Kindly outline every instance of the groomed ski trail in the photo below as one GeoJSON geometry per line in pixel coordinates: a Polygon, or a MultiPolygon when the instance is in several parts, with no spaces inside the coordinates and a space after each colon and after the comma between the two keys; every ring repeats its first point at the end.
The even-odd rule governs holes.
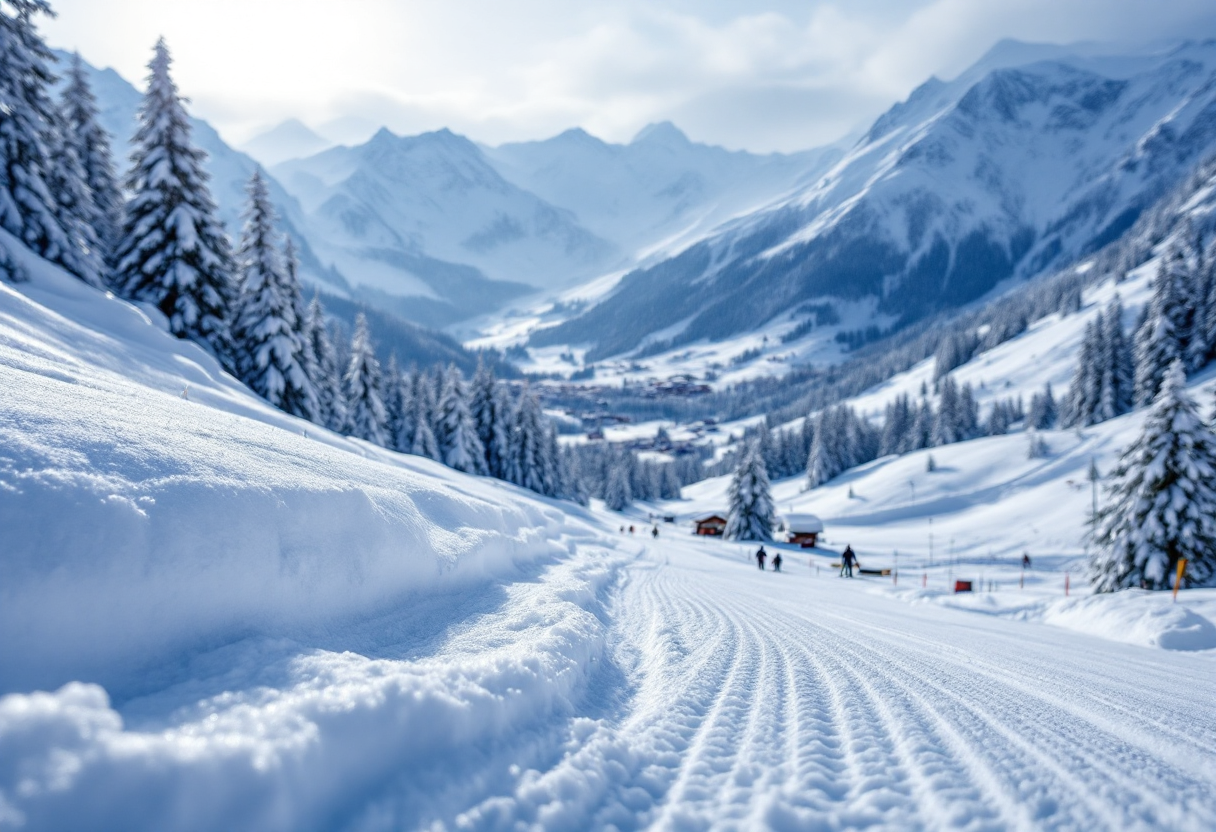
{"type": "Polygon", "coordinates": [[[631,684],[616,719],[601,719],[593,730],[582,723],[565,756],[548,770],[525,772],[513,794],[491,798],[454,819],[458,829],[722,829],[1211,830],[1216,823],[1216,656],[1130,647],[1044,625],[899,602],[874,591],[874,582],[813,575],[805,556],[790,555],[784,573],[759,572],[740,545],[679,537],[648,543],[630,566],[612,611],[613,651],[631,684]]]}

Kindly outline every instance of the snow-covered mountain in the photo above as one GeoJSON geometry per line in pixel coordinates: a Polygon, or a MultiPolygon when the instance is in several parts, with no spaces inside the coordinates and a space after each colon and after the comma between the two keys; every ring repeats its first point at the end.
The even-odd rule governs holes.
{"type": "Polygon", "coordinates": [[[268,166],[292,159],[314,155],[332,147],[334,143],[314,131],[298,119],[292,118],[281,123],[249,140],[241,146],[241,150],[268,166]]]}
{"type": "Polygon", "coordinates": [[[829,149],[798,154],[761,156],[693,143],[666,122],[646,128],[628,145],[609,144],[576,129],[544,141],[483,147],[446,130],[401,138],[383,129],[364,145],[338,148],[275,166],[272,173],[304,206],[307,235],[326,262],[333,262],[358,288],[413,319],[447,322],[502,309],[507,302],[527,292],[560,290],[635,265],[654,253],[674,250],[731,217],[753,210],[828,166],[840,152],[829,149]]]}
{"type": "Polygon", "coordinates": [[[483,148],[490,161],[506,179],[573,213],[584,226],[641,260],[652,251],[668,250],[709,231],[726,220],[755,209],[823,172],[844,153],[840,148],[830,147],[793,154],[759,155],[691,142],[673,123],[665,122],[646,126],[629,144],[611,144],[576,128],[544,141],[513,143],[483,148]]]}
{"type": "Polygon", "coordinates": [[[1216,146],[1216,42],[1186,44],[1163,53],[1112,57],[1091,46],[1071,50],[1006,43],[952,82],[931,79],[883,116],[832,170],[789,197],[723,227],[669,259],[629,274],[604,301],[575,319],[532,335],[533,344],[589,344],[591,359],[626,352],[658,333],[674,346],[746,332],[815,298],[878,299],[877,311],[907,321],[931,311],[973,300],[1009,278],[1035,276],[1115,239],[1151,203],[1216,146]]]}
{"type": "Polygon", "coordinates": [[[579,225],[573,216],[501,178],[474,142],[445,130],[404,138],[383,129],[362,146],[334,148],[316,156],[275,166],[271,171],[300,202],[306,215],[306,232],[324,260],[333,262],[355,285],[387,297],[412,298],[397,307],[451,305],[450,320],[486,311],[531,290],[563,285],[598,274],[622,256],[616,248],[579,225]]]}

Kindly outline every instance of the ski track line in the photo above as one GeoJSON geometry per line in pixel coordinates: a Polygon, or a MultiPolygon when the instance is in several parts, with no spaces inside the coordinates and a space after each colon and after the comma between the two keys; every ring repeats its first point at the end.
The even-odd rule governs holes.
{"type": "MultiPolygon", "coordinates": [[[[1076,818],[1075,829],[1091,828],[1096,821],[1111,827],[1132,822],[1151,827],[1161,821],[1157,811],[1174,824],[1185,822],[1173,804],[1179,797],[1197,799],[1205,788],[1181,769],[1163,767],[1150,755],[1114,736],[1101,744],[1091,722],[1042,708],[1029,712],[1025,695],[1011,695],[988,676],[971,679],[969,690],[979,694],[968,699],[959,694],[957,686],[932,681],[935,669],[913,659],[904,659],[917,669],[903,668],[910,685],[920,684],[941,703],[949,701],[957,725],[964,726],[976,739],[974,746],[979,753],[991,756],[991,748],[1002,748],[1002,760],[1011,761],[1010,750],[1019,750],[1019,756],[1035,758],[1039,764],[1022,766],[1030,779],[1044,779],[1043,790],[1056,793],[1045,802],[1037,817],[1063,812],[1082,804],[1089,806],[1093,816],[1076,818]],[[1170,801],[1139,785],[1143,782],[1105,763],[1113,745],[1124,760],[1131,758],[1149,782],[1171,783],[1170,801]],[[1156,812],[1139,812],[1116,819],[1109,814],[1110,806],[1124,806],[1125,813],[1141,802],[1154,804],[1156,812]],[[1085,781],[1069,794],[1061,794],[1055,784],[1065,784],[1071,781],[1085,781]],[[1049,781],[1040,776],[1043,768],[1051,769],[1056,776],[1049,781]],[[1001,736],[991,742],[983,735],[995,732],[1001,736]],[[978,708],[978,700],[988,704],[978,708]]],[[[879,673],[881,669],[873,656],[864,657],[855,649],[853,655],[879,673]]]]}
{"type": "MultiPolygon", "coordinates": [[[[1051,707],[1040,692],[1006,684],[994,673],[978,673],[956,661],[947,663],[972,676],[972,684],[982,695],[965,701],[953,687],[937,684],[936,689],[953,699],[960,708],[973,712],[984,723],[1000,727],[1004,722],[1017,721],[1016,729],[1007,732],[1008,741],[1040,756],[1046,764],[1055,766],[1062,780],[1081,778],[1090,780],[1089,788],[1078,792],[1080,799],[1090,801],[1099,816],[1108,805],[1128,806],[1142,800],[1152,804],[1166,817],[1175,817],[1178,798],[1198,799],[1210,791],[1210,784],[1198,782],[1187,772],[1188,766],[1174,765],[1159,759],[1128,739],[1126,730],[1112,732],[1097,724],[1089,715],[1051,707]],[[1122,759],[1135,758],[1137,772],[1146,772],[1156,782],[1172,784],[1169,800],[1154,791],[1141,788],[1142,779],[1106,764],[1113,747],[1122,759]],[[1082,756],[1088,759],[1081,769],[1056,766],[1055,759],[1076,760],[1082,756]],[[977,701],[995,702],[999,699],[999,707],[976,708],[977,701]],[[1107,800],[1095,803],[1090,794],[1107,792],[1107,800]],[[1122,788],[1122,794],[1112,794],[1109,780],[1122,788]],[[1047,749],[1054,749],[1054,757],[1046,756],[1047,749]],[[1030,703],[1040,706],[1030,712],[1030,703]],[[1031,744],[1026,737],[1034,737],[1036,743],[1031,744]]],[[[925,681],[942,672],[943,663],[927,664],[921,656],[911,655],[904,660],[917,666],[908,678],[925,681]]],[[[1086,688],[1079,687],[1057,668],[1056,682],[1063,685],[1068,696],[1051,698],[1075,702],[1086,697],[1086,688]]],[[[1152,707],[1150,702],[1141,701],[1140,720],[1152,707]]],[[[1158,822],[1152,814],[1142,819],[1147,823],[1158,822]]]]}
{"type": "MultiPolygon", "coordinates": [[[[1112,666],[1115,649],[1079,650],[1076,634],[1062,633],[1069,660],[1062,663],[1041,629],[983,625],[966,630],[967,611],[904,612],[903,605],[851,583],[808,585],[804,596],[796,586],[718,568],[732,553],[697,542],[664,541],[668,555],[659,555],[647,544],[625,568],[611,608],[609,648],[629,682],[616,716],[599,720],[589,734],[572,719],[566,753],[547,770],[530,772],[505,796],[488,798],[457,827],[496,830],[652,829],[673,832],[704,830],[965,830],[969,832],[1123,829],[1209,830],[1216,827],[1216,768],[1203,762],[1211,757],[1212,716],[1181,716],[1204,687],[1204,667],[1177,661],[1180,680],[1171,679],[1158,654],[1130,652],[1124,667],[1112,666]],[[823,590],[858,593],[857,603],[824,603],[823,590]]],[[[782,575],[776,581],[804,581],[806,577],[782,575]]]]}

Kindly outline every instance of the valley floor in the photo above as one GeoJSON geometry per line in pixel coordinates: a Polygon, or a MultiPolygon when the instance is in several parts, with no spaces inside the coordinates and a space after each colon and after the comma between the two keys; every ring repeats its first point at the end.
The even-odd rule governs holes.
{"type": "Polygon", "coordinates": [[[0,700],[0,828],[183,829],[977,829],[1211,829],[1216,827],[1216,657],[1212,649],[1186,652],[1134,646],[1062,628],[907,600],[881,579],[840,580],[825,557],[789,552],[783,573],[759,572],[741,547],[665,527],[659,540],[586,534],[567,554],[528,566],[506,583],[492,582],[290,639],[247,638],[151,673],[113,705],[99,687],[74,683],[53,694],[13,694],[0,700]]]}

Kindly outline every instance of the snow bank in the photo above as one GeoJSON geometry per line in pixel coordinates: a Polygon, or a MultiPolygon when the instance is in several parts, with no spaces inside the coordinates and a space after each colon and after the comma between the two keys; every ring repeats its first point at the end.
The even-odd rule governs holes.
{"type": "Polygon", "coordinates": [[[6,530],[0,569],[0,691],[52,688],[77,679],[122,686],[136,667],[192,649],[252,635],[322,627],[352,614],[384,608],[432,586],[509,574],[521,563],[568,551],[562,536],[572,529],[561,510],[502,483],[462,476],[433,463],[394,454],[332,434],[276,411],[237,385],[201,348],[169,337],[148,314],[81,285],[36,258],[29,258],[30,284],[0,287],[0,497],[0,527],[6,530]]]}
{"type": "Polygon", "coordinates": [[[592,611],[612,572],[608,568],[567,564],[557,566],[491,618],[494,635],[476,629],[432,658],[415,662],[323,650],[275,656],[274,644],[248,643],[225,663],[250,673],[228,671],[222,692],[195,701],[189,694],[197,682],[174,694],[184,705],[162,726],[127,726],[99,685],[72,682],[54,691],[0,697],[0,828],[122,830],[252,829],[290,832],[331,829],[337,817],[348,817],[389,782],[415,811],[428,805],[427,789],[439,793],[479,758],[477,750],[571,713],[604,649],[605,627],[592,611]]]}
{"type": "Polygon", "coordinates": [[[951,608],[1025,621],[1039,622],[1123,643],[1180,651],[1216,650],[1216,589],[1184,590],[1175,604],[1170,593],[1130,590],[1115,593],[1063,598],[1045,597],[1037,593],[1006,592],[953,594],[937,590],[883,588],[882,592],[911,603],[929,603],[951,608]]]}

